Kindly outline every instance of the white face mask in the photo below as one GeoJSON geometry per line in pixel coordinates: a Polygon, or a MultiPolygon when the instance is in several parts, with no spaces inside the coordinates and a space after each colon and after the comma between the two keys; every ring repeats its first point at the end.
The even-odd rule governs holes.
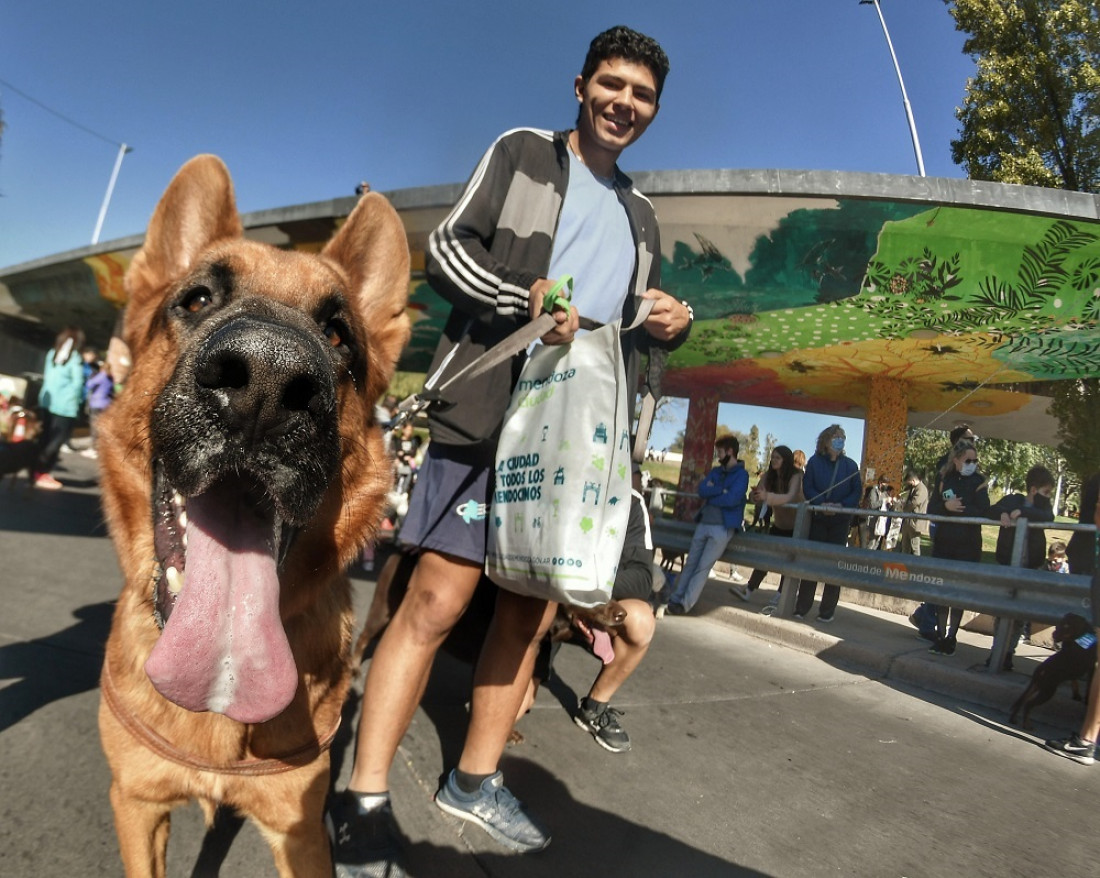
{"type": "Polygon", "coordinates": [[[960,471],[962,476],[972,476],[977,470],[978,466],[976,462],[969,462],[963,464],[960,471]]]}

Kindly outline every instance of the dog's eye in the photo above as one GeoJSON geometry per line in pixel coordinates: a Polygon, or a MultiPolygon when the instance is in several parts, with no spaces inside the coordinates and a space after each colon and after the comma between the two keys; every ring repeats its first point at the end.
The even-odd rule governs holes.
{"type": "Polygon", "coordinates": [[[190,313],[197,313],[213,303],[213,294],[206,286],[198,286],[187,291],[182,297],[180,301],[180,307],[190,313]]]}
{"type": "Polygon", "coordinates": [[[327,322],[322,330],[331,347],[336,348],[346,345],[350,339],[350,334],[346,325],[340,320],[333,319],[327,322]]]}

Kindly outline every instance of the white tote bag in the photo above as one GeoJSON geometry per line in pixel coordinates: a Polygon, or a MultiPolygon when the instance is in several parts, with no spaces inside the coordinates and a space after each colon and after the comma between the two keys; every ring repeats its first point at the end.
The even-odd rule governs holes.
{"type": "Polygon", "coordinates": [[[630,403],[634,396],[626,386],[619,321],[583,335],[567,345],[537,347],[523,368],[508,409],[497,450],[494,492],[490,512],[486,573],[498,585],[513,592],[584,607],[598,606],[610,600],[627,527],[631,482],[630,403]]]}

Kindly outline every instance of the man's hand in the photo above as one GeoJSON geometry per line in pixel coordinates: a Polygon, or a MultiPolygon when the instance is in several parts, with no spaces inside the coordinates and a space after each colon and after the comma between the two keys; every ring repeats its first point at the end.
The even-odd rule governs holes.
{"type": "MultiPolygon", "coordinates": [[[[579,327],[579,315],[576,308],[571,305],[567,311],[558,305],[552,312],[556,322],[556,327],[541,337],[542,344],[555,345],[570,343],[579,327]]],[[[550,279],[540,278],[531,288],[529,292],[529,312],[531,319],[535,319],[543,313],[543,299],[556,282],[550,279]]]]}
{"type": "Polygon", "coordinates": [[[664,341],[670,341],[680,335],[690,323],[690,315],[687,307],[680,301],[668,294],[652,287],[643,294],[643,298],[654,300],[654,306],[644,325],[646,331],[654,338],[664,341]]]}

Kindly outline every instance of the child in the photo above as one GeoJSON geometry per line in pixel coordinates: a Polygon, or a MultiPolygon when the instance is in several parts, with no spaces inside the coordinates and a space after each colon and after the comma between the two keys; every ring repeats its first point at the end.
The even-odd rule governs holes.
{"type": "Polygon", "coordinates": [[[1044,567],[1047,571],[1059,573],[1068,574],[1070,570],[1066,555],[1067,547],[1063,541],[1058,540],[1051,543],[1048,548],[1047,559],[1044,567]]]}
{"type": "MultiPolygon", "coordinates": [[[[991,518],[999,520],[1001,525],[996,544],[995,556],[998,564],[1009,565],[1013,564],[1012,551],[1015,538],[1016,522],[1021,516],[1029,521],[1052,522],[1054,517],[1050,496],[1055,484],[1054,477],[1046,467],[1034,466],[1027,473],[1025,479],[1026,494],[1008,494],[990,508],[987,514],[991,518]]],[[[1040,569],[1046,565],[1047,553],[1045,533],[1043,529],[1028,527],[1023,566],[1032,569],[1040,569]]],[[[1029,638],[1029,632],[1022,621],[1018,620],[1014,624],[1010,648],[1003,665],[1003,670],[1012,670],[1014,653],[1018,640],[1023,633],[1025,643],[1029,638]]]]}
{"type": "Polygon", "coordinates": [[[114,395],[114,383],[110,373],[109,367],[106,361],[96,361],[94,365],[95,370],[87,380],[85,386],[85,390],[89,416],[92,444],[88,448],[81,452],[82,456],[94,459],[98,456],[96,448],[98,441],[98,419],[110,404],[114,395]]]}
{"type": "MultiPolygon", "coordinates": [[[[998,564],[1009,565],[1014,561],[1011,556],[1015,535],[1016,522],[1021,516],[1030,521],[1052,522],[1054,518],[1050,497],[1054,487],[1054,477],[1046,467],[1034,466],[1026,473],[1025,482],[1027,494],[1007,494],[988,510],[987,516],[1000,521],[1001,529],[998,535],[995,556],[998,564]]],[[[1028,528],[1025,556],[1023,566],[1032,569],[1037,569],[1043,566],[1047,557],[1045,531],[1037,528],[1028,528]]]]}

